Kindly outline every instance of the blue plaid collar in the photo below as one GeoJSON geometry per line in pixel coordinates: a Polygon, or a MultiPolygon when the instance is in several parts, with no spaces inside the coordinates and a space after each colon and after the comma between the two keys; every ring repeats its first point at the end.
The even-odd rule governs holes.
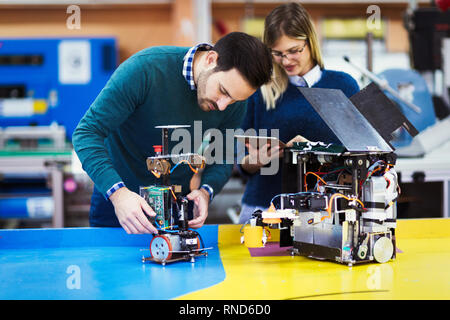
{"type": "Polygon", "coordinates": [[[197,50],[199,49],[204,50],[208,50],[212,49],[212,45],[205,43],[201,43],[189,49],[189,50],[186,54],[183,59],[183,68],[182,72],[184,77],[190,86],[191,90],[196,90],[196,87],[194,82],[193,67],[193,62],[194,56],[197,50]]]}
{"type": "Polygon", "coordinates": [[[321,70],[319,65],[316,64],[315,66],[302,77],[297,75],[293,76],[289,76],[289,79],[292,84],[298,87],[313,87],[321,78],[322,74],[322,70],[321,70]]]}

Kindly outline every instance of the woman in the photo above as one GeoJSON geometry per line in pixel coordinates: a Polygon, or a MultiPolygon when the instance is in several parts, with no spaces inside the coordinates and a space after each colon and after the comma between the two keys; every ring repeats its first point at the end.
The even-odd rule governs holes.
{"type": "MultiPolygon", "coordinates": [[[[272,82],[264,86],[248,99],[247,115],[242,125],[242,130],[254,129],[258,132],[265,128],[270,136],[270,129],[278,129],[280,141],[288,141],[287,146],[292,146],[293,142],[299,142],[307,140],[331,143],[340,143],[337,138],[297,88],[304,86],[316,88],[330,88],[342,90],[348,98],[360,90],[357,83],[350,75],[343,72],[333,71],[325,69],[322,59],[319,44],[313,23],[307,11],[298,3],[288,3],[277,7],[265,18],[263,41],[272,51],[274,66],[272,82]]],[[[242,201],[242,207],[239,222],[245,223],[256,209],[266,210],[274,196],[281,193],[281,172],[271,175],[262,175],[260,170],[267,162],[271,158],[277,162],[283,151],[276,147],[272,148],[265,146],[257,150],[248,145],[248,154],[239,163],[238,167],[241,172],[248,180],[242,201]],[[257,157],[261,155],[267,154],[266,157],[257,157]],[[266,162],[258,160],[266,158],[266,162]]]]}

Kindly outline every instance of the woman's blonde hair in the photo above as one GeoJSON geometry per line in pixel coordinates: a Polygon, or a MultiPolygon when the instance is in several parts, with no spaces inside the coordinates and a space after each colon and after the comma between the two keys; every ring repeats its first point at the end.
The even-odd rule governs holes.
{"type": "MultiPolygon", "coordinates": [[[[302,5],[296,2],[292,2],[281,5],[277,7],[266,17],[264,27],[263,42],[271,49],[279,39],[284,35],[291,38],[302,40],[306,40],[310,50],[313,61],[323,69],[323,63],[318,38],[311,18],[309,14],[302,5]]],[[[266,110],[274,109],[277,101],[286,90],[289,80],[288,76],[282,67],[278,63],[274,62],[273,71],[271,81],[261,87],[261,92],[266,105],[266,110]]]]}

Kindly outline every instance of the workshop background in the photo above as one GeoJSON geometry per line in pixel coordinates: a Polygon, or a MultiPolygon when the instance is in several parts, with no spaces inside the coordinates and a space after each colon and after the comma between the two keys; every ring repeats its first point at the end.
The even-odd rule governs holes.
{"type": "MultiPolygon", "coordinates": [[[[54,1],[0,0],[0,228],[71,227],[88,227],[88,216],[93,183],[82,169],[71,145],[70,137],[79,120],[119,64],[136,52],[149,46],[164,45],[191,46],[200,42],[213,43],[222,36],[233,31],[242,31],[261,37],[264,18],[273,8],[286,1],[252,0],[134,0],[126,1],[106,0],[54,1]]],[[[404,98],[426,110],[420,118],[409,119],[421,133],[413,139],[399,135],[396,142],[403,148],[395,168],[400,174],[401,195],[398,201],[398,218],[449,217],[450,175],[450,128],[449,107],[450,72],[450,14],[447,1],[357,1],[308,0],[300,1],[313,17],[320,39],[326,68],[347,72],[357,79],[361,89],[369,83],[374,75],[385,81],[404,98]],[[426,84],[418,94],[414,94],[422,82],[426,84]],[[343,60],[344,55],[349,58],[350,63],[343,60]]],[[[236,224],[245,183],[235,170],[231,179],[210,205],[208,224],[236,224]]]]}

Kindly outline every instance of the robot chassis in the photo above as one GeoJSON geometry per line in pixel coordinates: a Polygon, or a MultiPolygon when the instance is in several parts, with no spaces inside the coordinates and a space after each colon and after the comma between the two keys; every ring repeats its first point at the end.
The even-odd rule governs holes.
{"type": "Polygon", "coordinates": [[[324,260],[331,260],[351,266],[357,263],[373,261],[383,263],[396,258],[395,246],[396,242],[395,236],[398,189],[397,175],[393,167],[397,158],[394,153],[336,153],[305,151],[297,146],[285,152],[285,159],[290,157],[297,166],[297,178],[299,192],[279,194],[272,199],[271,208],[266,211],[254,211],[252,225],[276,227],[280,229],[280,247],[292,246],[291,254],[324,260]]]}
{"type": "Polygon", "coordinates": [[[396,258],[396,237],[397,199],[399,195],[398,177],[394,169],[397,157],[391,142],[395,136],[394,132],[405,130],[412,136],[418,135],[418,131],[408,120],[393,101],[387,97],[377,85],[371,83],[349,99],[339,90],[314,88],[298,88],[311,105],[337,137],[342,145],[326,145],[320,142],[294,143],[294,147],[285,149],[282,164],[282,194],[277,195],[272,199],[269,209],[265,211],[255,210],[250,220],[250,226],[272,226],[280,229],[280,247],[292,246],[291,254],[325,260],[330,260],[349,265],[373,261],[384,263],[396,258]]]}
{"type": "Polygon", "coordinates": [[[205,166],[205,161],[204,157],[194,153],[172,155],[167,153],[168,145],[168,130],[172,129],[190,127],[188,126],[158,126],[162,131],[162,145],[154,146],[155,156],[148,157],[146,162],[148,170],[154,175],[162,180],[162,185],[140,186],[140,194],[147,202],[156,214],[154,218],[149,219],[158,230],[158,234],[153,237],[149,245],[150,257],[142,257],[142,263],[149,261],[158,263],[164,266],[168,263],[179,261],[186,261],[195,262],[195,257],[202,256],[207,256],[207,248],[202,247],[202,240],[200,234],[193,230],[188,230],[188,221],[193,217],[193,202],[182,196],[182,187],[179,185],[171,185],[170,180],[170,174],[180,163],[187,163],[192,171],[196,172],[205,166]],[[170,161],[178,162],[173,168],[170,161]]]}

